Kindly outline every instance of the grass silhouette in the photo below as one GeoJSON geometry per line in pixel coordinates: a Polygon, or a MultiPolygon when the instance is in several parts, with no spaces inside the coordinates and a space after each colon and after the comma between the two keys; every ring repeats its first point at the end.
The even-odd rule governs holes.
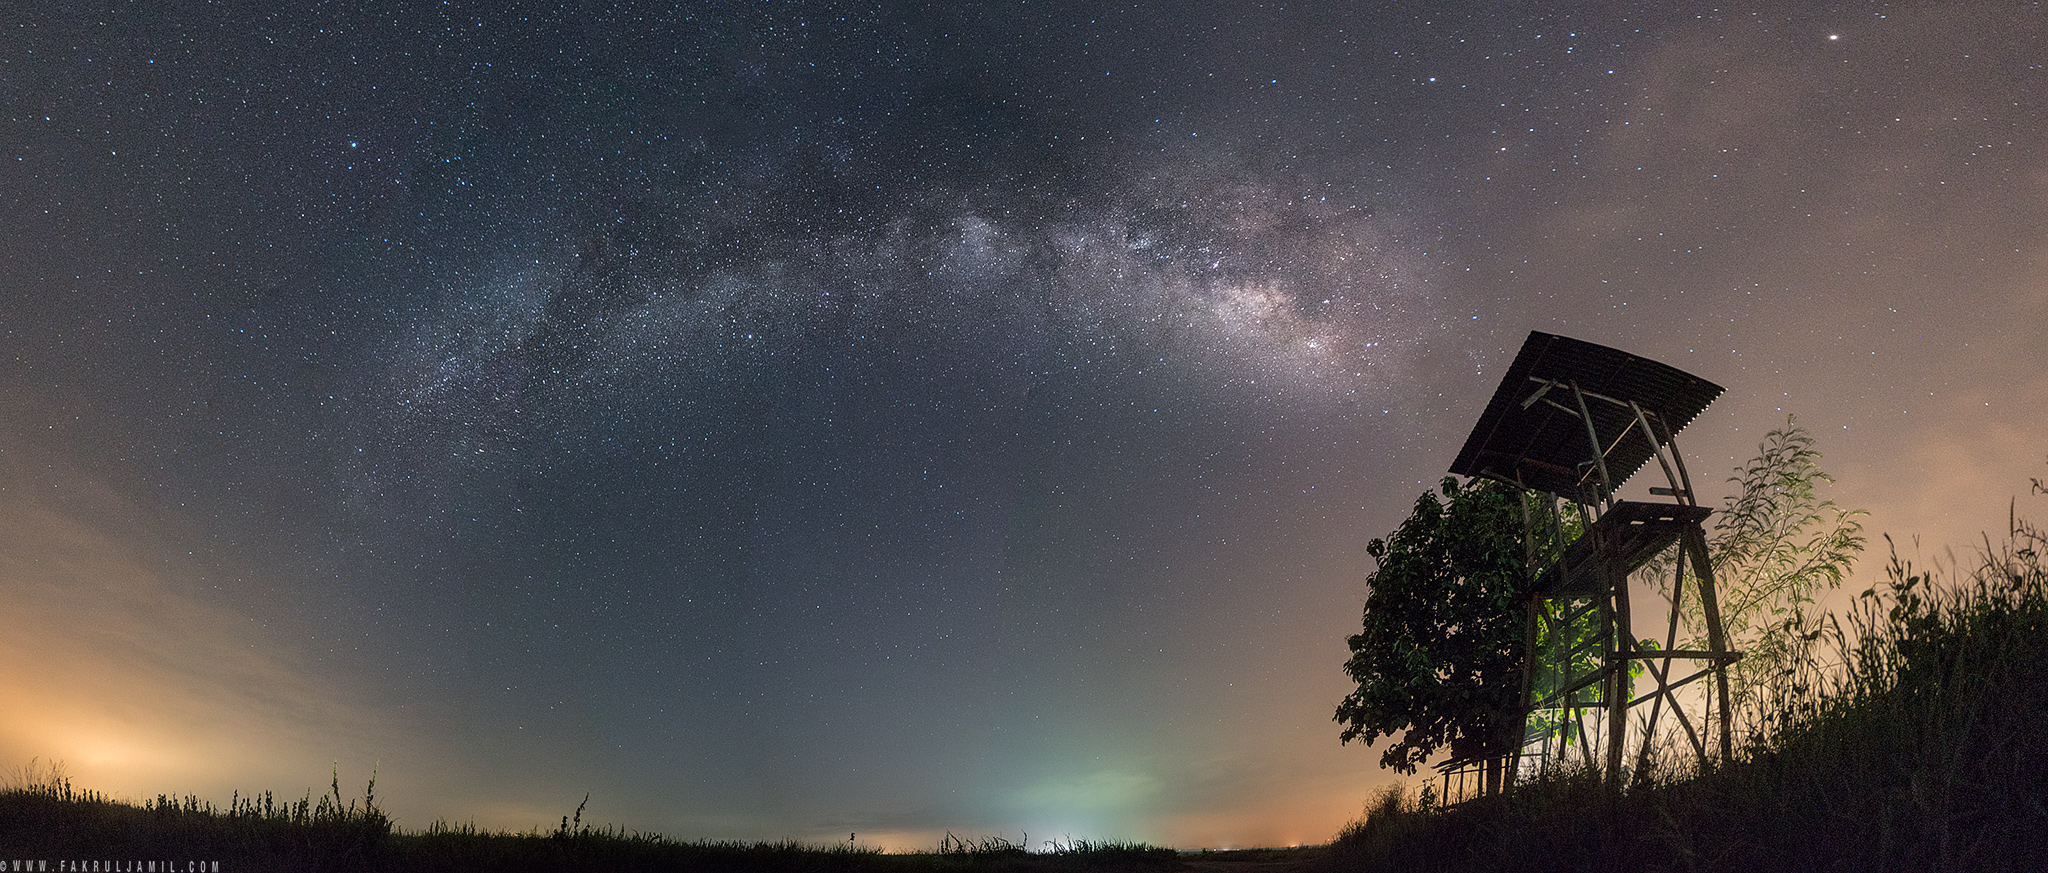
{"type": "Polygon", "coordinates": [[[1871,588],[1814,633],[1817,651],[1832,653],[1794,665],[1750,714],[1748,736],[1732,760],[1701,766],[1670,753],[1636,774],[1623,792],[1610,789],[1589,769],[1556,770],[1522,782],[1511,792],[1442,809],[1432,796],[1391,788],[1333,842],[1329,856],[1337,869],[1422,871],[1867,870],[2048,870],[2048,533],[2014,516],[2004,544],[1986,542],[1974,565],[1929,572],[1892,553],[1884,584],[1871,588]]]}
{"type": "Polygon", "coordinates": [[[1174,850],[1137,843],[1067,839],[1034,852],[999,837],[961,838],[948,834],[934,851],[896,854],[854,844],[811,845],[794,842],[677,841],[664,836],[584,825],[581,805],[552,832],[502,833],[439,821],[415,833],[399,829],[376,807],[374,774],[362,798],[343,800],[337,770],[329,794],[279,803],[272,794],[233,797],[225,809],[189,795],[182,799],[160,796],[139,806],[74,788],[60,765],[30,762],[0,789],[0,854],[8,859],[167,864],[182,870],[191,862],[219,862],[220,870],[369,871],[878,871],[1087,871],[1172,869],[1181,866],[1174,850]]]}

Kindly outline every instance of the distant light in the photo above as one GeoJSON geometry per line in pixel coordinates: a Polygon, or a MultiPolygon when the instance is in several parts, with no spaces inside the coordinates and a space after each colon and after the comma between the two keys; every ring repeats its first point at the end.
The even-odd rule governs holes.
{"type": "Polygon", "coordinates": [[[1837,41],[1841,38],[1839,34],[1829,34],[1827,39],[1831,41],[1837,41]]]}

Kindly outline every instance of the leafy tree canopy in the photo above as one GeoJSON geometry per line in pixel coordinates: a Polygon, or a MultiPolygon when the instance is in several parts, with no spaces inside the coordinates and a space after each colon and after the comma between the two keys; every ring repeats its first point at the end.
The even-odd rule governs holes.
{"type": "Polygon", "coordinates": [[[1351,655],[1345,670],[1359,685],[1339,706],[1335,718],[1344,725],[1342,740],[1370,743],[1401,731],[1401,738],[1382,753],[1381,765],[1409,774],[1439,749],[1448,748],[1459,757],[1485,757],[1510,750],[1518,728],[1523,614],[1516,606],[1526,587],[1520,492],[1485,479],[1462,485],[1448,477],[1440,485],[1443,501],[1434,492],[1421,495],[1410,517],[1386,539],[1371,541],[1367,550],[1379,565],[1369,579],[1362,631],[1348,639],[1351,655]]]}

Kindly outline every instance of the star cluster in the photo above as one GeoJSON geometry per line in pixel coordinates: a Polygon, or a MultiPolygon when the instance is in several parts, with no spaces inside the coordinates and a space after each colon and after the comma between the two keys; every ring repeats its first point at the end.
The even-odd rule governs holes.
{"type": "Polygon", "coordinates": [[[0,718],[0,759],[66,758],[80,784],[124,794],[290,790],[373,767],[403,827],[445,818],[519,830],[552,822],[587,791],[596,819],[693,838],[867,837],[906,848],[952,833],[1056,833],[1204,846],[1325,840],[1384,778],[1330,726],[1372,537],[1385,533],[1444,467],[1528,329],[1563,333],[1668,362],[1729,388],[1681,440],[1708,482],[1790,412],[1818,432],[1843,504],[1872,508],[1872,529],[1972,543],[2039,468],[2048,332],[2044,21],[2038,4],[1526,8],[1491,5],[1033,3],[509,4],[256,10],[225,3],[30,9],[0,32],[0,217],[14,237],[0,267],[0,683],[23,704],[0,718]]]}

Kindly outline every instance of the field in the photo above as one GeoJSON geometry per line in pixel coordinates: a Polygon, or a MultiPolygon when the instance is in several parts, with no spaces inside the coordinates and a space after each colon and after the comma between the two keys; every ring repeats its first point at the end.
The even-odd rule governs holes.
{"type": "Polygon", "coordinates": [[[51,869],[186,870],[194,860],[219,870],[370,871],[877,871],[1061,871],[1182,869],[1178,852],[1139,844],[1075,841],[1032,852],[998,838],[946,841],[929,852],[893,853],[853,846],[813,846],[796,843],[682,842],[659,836],[592,827],[568,818],[553,832],[499,833],[438,823],[416,833],[399,830],[374,806],[374,781],[363,798],[342,801],[337,778],[329,795],[279,803],[271,795],[235,799],[224,810],[194,798],[160,797],[141,806],[111,801],[90,791],[78,792],[58,775],[0,793],[0,865],[27,858],[48,861],[51,869]]]}
{"type": "Polygon", "coordinates": [[[376,806],[374,776],[361,798],[343,798],[338,774],[326,795],[279,802],[274,796],[234,797],[224,809],[192,797],[160,797],[139,806],[74,789],[58,767],[22,767],[0,795],[0,864],[43,858],[51,869],[184,870],[192,860],[219,862],[218,870],[393,871],[551,870],[888,871],[1294,871],[2048,870],[2048,534],[2016,518],[2004,545],[1988,545],[1974,565],[1926,573],[1893,555],[1884,583],[1826,622],[1815,652],[1748,721],[1744,742],[1733,759],[1703,766],[1669,755],[1617,791],[1591,770],[1551,772],[1523,780],[1511,791],[1445,808],[1432,795],[1391,788],[1326,847],[1189,853],[1142,844],[1073,841],[1032,851],[999,838],[952,838],[922,853],[885,853],[871,848],[774,843],[689,842],[586,825],[578,812],[552,831],[509,835],[438,823],[418,831],[399,830],[376,806]]]}

